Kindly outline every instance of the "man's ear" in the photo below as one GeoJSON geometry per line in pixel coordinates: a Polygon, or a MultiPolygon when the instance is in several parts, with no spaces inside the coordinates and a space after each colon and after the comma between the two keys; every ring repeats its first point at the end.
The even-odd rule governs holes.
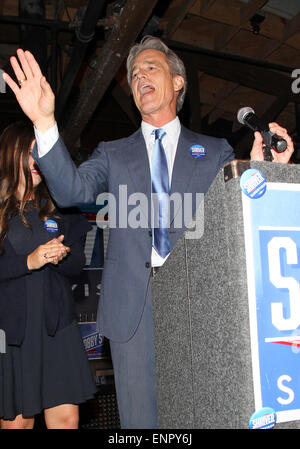
{"type": "Polygon", "coordinates": [[[177,75],[173,77],[173,83],[175,92],[176,91],[180,91],[184,85],[184,78],[182,77],[183,76],[177,75]]]}

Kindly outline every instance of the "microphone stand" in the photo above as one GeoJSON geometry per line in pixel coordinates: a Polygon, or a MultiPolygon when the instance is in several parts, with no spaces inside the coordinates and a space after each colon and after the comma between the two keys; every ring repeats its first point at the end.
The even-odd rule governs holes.
{"type": "Polygon", "coordinates": [[[264,145],[263,148],[264,161],[273,161],[273,156],[271,150],[271,146],[269,145],[264,145]]]}

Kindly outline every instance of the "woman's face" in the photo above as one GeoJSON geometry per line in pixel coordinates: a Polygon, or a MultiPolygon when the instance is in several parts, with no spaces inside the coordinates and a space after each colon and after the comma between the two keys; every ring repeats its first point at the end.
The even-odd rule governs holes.
{"type": "Polygon", "coordinates": [[[38,167],[33,158],[29,153],[28,162],[31,171],[32,177],[33,187],[35,188],[41,182],[42,178],[41,174],[38,167]]]}
{"type": "MultiPolygon", "coordinates": [[[[40,171],[32,156],[31,155],[31,151],[33,148],[35,141],[36,140],[33,140],[28,157],[28,162],[29,168],[31,172],[33,188],[37,187],[40,183],[42,180],[42,176],[40,171]]],[[[25,189],[25,180],[24,173],[22,167],[22,161],[20,161],[20,179],[18,191],[22,197],[25,189]]]]}

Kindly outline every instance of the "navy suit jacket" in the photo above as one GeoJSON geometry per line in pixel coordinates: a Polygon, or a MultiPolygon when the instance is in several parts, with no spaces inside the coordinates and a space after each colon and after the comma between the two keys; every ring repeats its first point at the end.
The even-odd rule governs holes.
{"type": "MultiPolygon", "coordinates": [[[[124,342],[129,340],[136,330],[142,315],[147,289],[152,287],[150,274],[152,245],[149,209],[150,200],[142,212],[147,225],[134,229],[129,226],[118,226],[118,212],[121,207],[124,212],[124,198],[119,197],[119,185],[126,186],[128,197],[138,192],[142,193],[149,201],[151,197],[151,179],[149,163],[145,142],[140,129],[129,137],[109,142],[100,143],[90,158],[77,168],[60,138],[49,152],[39,159],[36,146],[33,151],[33,156],[44,174],[50,193],[60,207],[67,207],[87,203],[94,203],[101,192],[111,192],[116,200],[117,222],[116,228],[110,228],[108,245],[101,285],[101,293],[98,311],[98,330],[112,340],[124,342]]],[[[228,162],[234,158],[233,151],[225,139],[219,139],[191,132],[182,125],[172,174],[171,193],[206,193],[219,170],[228,162]],[[190,152],[191,146],[199,144],[205,148],[207,154],[202,158],[193,158],[190,152]]],[[[177,228],[170,226],[170,245],[172,250],[184,230],[184,226],[177,228]]],[[[128,217],[137,205],[127,205],[128,217]]],[[[174,223],[174,215],[170,221],[174,223]]]]}

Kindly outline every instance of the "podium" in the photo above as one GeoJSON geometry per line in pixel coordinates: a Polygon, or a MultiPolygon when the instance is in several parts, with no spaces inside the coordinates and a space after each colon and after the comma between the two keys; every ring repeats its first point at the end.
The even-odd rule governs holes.
{"type": "Polygon", "coordinates": [[[299,288],[300,252],[297,240],[300,229],[300,215],[297,210],[297,202],[300,181],[300,166],[235,160],[219,172],[204,199],[203,235],[193,240],[182,235],[166,262],[153,279],[152,287],[156,359],[158,410],[158,426],[162,429],[232,429],[249,428],[249,420],[253,413],[269,406],[276,412],[277,418],[276,428],[300,428],[300,336],[300,327],[297,321],[297,308],[300,303],[300,293],[294,290],[299,288]],[[259,198],[250,198],[241,190],[241,175],[252,168],[265,176],[267,191],[259,198]],[[268,211],[265,206],[258,215],[265,219],[266,223],[259,224],[259,230],[252,236],[250,217],[255,217],[256,212],[249,212],[249,208],[258,206],[268,199],[269,189],[274,188],[270,204],[273,210],[268,211]],[[268,270],[276,261],[272,254],[278,254],[281,265],[278,276],[268,275],[268,270]],[[280,242],[294,243],[297,247],[294,261],[290,259],[290,248],[280,248],[280,242]],[[250,242],[259,247],[260,254],[256,256],[250,242]],[[266,250],[272,251],[270,259],[266,259],[266,250]],[[264,238],[271,240],[263,246],[264,238]],[[277,278],[282,284],[275,286],[277,278]],[[273,244],[278,244],[278,253],[273,244]],[[267,331],[262,330],[266,324],[267,331]]]}

